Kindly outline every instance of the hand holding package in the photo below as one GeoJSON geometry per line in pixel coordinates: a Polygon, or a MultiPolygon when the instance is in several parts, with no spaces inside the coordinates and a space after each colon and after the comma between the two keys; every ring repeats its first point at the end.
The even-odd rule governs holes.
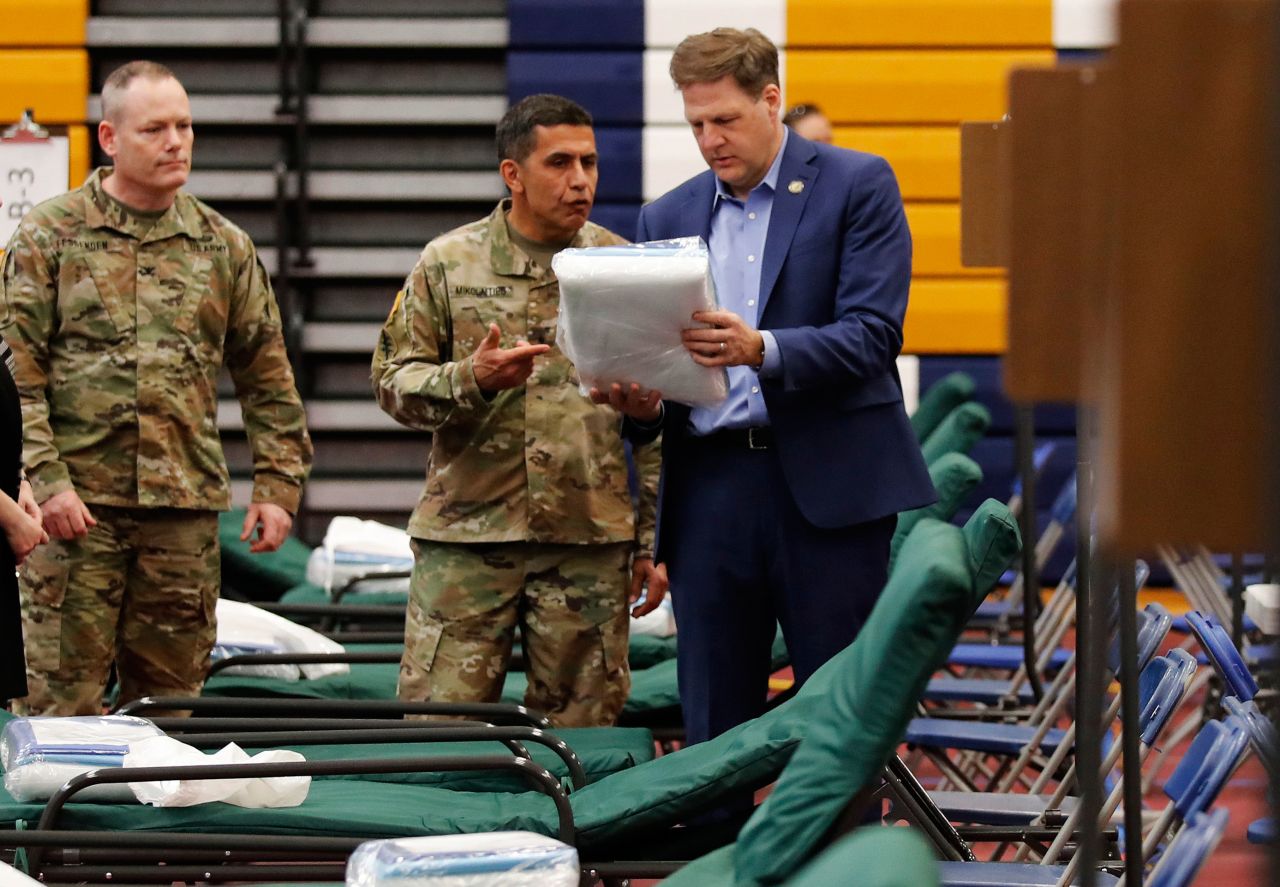
{"type": "Polygon", "coordinates": [[[636,383],[647,389],[660,391],[666,399],[695,406],[713,405],[728,397],[728,381],[725,369],[699,366],[682,344],[681,331],[697,325],[691,319],[693,312],[717,308],[707,248],[700,237],[622,246],[565,249],[551,261],[560,286],[560,310],[556,336],[558,348],[575,364],[585,394],[592,387],[605,390],[614,383],[636,383]]]}

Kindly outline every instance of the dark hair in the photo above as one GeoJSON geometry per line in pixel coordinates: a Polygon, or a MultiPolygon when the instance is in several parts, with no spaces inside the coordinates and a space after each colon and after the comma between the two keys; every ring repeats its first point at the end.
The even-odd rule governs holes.
{"type": "Polygon", "coordinates": [[[118,67],[109,74],[104,82],[101,92],[102,116],[106,119],[114,119],[120,100],[120,96],[135,79],[142,78],[153,80],[178,79],[171,69],[160,63],[143,60],[134,60],[118,67]]]}
{"type": "Polygon", "coordinates": [[[508,109],[496,126],[496,147],[499,161],[510,159],[520,163],[530,154],[536,143],[535,129],[539,126],[549,127],[561,125],[582,126],[593,126],[593,118],[580,104],[562,96],[551,94],[535,94],[522,99],[508,109]]]}
{"type": "Polygon", "coordinates": [[[792,126],[801,120],[813,115],[820,115],[823,113],[820,107],[815,104],[802,104],[793,105],[785,114],[782,121],[786,126],[792,126]]]}
{"type": "Polygon", "coordinates": [[[779,63],[777,47],[757,29],[718,28],[711,31],[687,37],[676,47],[668,71],[677,89],[691,84],[715,82],[726,76],[732,76],[740,88],[753,98],[759,98],[767,85],[779,85],[779,63]]]}

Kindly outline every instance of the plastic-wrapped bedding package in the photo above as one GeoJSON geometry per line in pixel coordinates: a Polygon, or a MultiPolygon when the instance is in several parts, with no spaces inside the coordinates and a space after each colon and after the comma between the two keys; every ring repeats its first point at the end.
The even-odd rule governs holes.
{"type": "Polygon", "coordinates": [[[411,571],[414,561],[409,534],[405,530],[369,520],[340,515],[332,519],[326,532],[322,545],[314,550],[308,560],[306,575],[308,581],[323,587],[332,594],[341,589],[351,580],[357,578],[366,579],[353,589],[353,593],[368,592],[407,591],[409,580],[403,577],[378,579],[378,573],[411,571]]]}
{"type": "Polygon", "coordinates": [[[372,841],[360,845],[348,860],[345,883],[350,887],[578,887],[580,876],[577,852],[574,848],[557,840],[530,832],[510,831],[479,834],[423,837],[372,841]]]}
{"type": "Polygon", "coordinates": [[[695,311],[716,309],[717,303],[706,244],[698,237],[630,245],[563,250],[551,261],[561,289],[556,344],[576,366],[584,393],[594,386],[603,390],[613,383],[637,383],[645,388],[660,390],[666,399],[695,406],[708,406],[724,400],[728,393],[728,377],[724,369],[697,365],[681,342],[682,331],[695,325],[690,317],[695,311]]]}
{"type": "Polygon", "coordinates": [[[0,863],[0,887],[41,887],[41,882],[37,881],[18,871],[12,867],[4,863],[0,863]]]}
{"type": "MultiPolygon", "coordinates": [[[[122,716],[17,718],[7,723],[0,735],[0,760],[3,764],[5,790],[19,802],[43,802],[72,777],[94,769],[122,766],[131,745],[163,734],[150,721],[140,718],[122,716]]],[[[76,801],[135,802],[136,798],[127,784],[93,786],[76,795],[76,801]]]]}
{"type": "MultiPolygon", "coordinates": [[[[242,654],[265,653],[341,653],[346,650],[342,645],[313,630],[250,604],[220,598],[216,604],[217,636],[210,658],[214,661],[242,654]]],[[[273,664],[237,665],[225,669],[226,673],[295,681],[349,673],[350,667],[345,663],[319,663],[301,665],[273,664]]]]}

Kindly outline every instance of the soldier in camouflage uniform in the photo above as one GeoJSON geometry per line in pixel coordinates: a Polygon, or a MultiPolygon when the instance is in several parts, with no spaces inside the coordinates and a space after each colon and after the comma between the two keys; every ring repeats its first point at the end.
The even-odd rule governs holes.
{"type": "Polygon", "coordinates": [[[627,607],[648,583],[649,593],[633,614],[651,611],[665,594],[666,574],[651,561],[659,448],[652,444],[635,452],[641,490],[638,521],[628,489],[627,466],[616,414],[582,395],[572,365],[554,345],[559,294],[550,259],[560,248],[619,244],[623,239],[588,221],[597,179],[595,142],[589,114],[566,98],[533,95],[512,107],[497,126],[500,169],[511,193],[488,217],[445,234],[430,242],[398,295],[383,330],[371,371],[380,406],[402,424],[434,433],[424,492],[408,527],[416,551],[399,684],[401,699],[442,701],[498,701],[517,623],[522,629],[528,676],[526,703],[565,727],[613,724],[629,692],[627,607]]]}
{"type": "Polygon", "coordinates": [[[250,550],[273,551],[288,534],[312,456],[305,418],[284,348],[279,313],[266,274],[246,233],[180,189],[188,177],[192,141],[189,103],[181,84],[162,66],[136,61],[111,74],[104,86],[99,140],[115,166],[95,171],[83,187],[37,206],[24,219],[5,252],[1,294],[23,410],[26,464],[51,542],[26,559],[21,580],[30,693],[17,707],[26,714],[99,714],[110,665],[116,663],[123,701],[145,695],[199,693],[215,636],[214,609],[220,582],[216,511],[229,507],[229,480],[217,430],[217,376],[223,364],[230,369],[254,454],[254,490],[243,538],[258,530],[250,550]]]}

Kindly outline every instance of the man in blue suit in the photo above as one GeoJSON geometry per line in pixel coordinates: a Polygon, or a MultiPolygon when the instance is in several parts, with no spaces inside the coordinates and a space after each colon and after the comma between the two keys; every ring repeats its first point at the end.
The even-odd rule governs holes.
{"type": "Polygon", "coordinates": [[[889,545],[899,511],[929,504],[936,496],[904,409],[895,360],[900,351],[911,268],[911,240],[894,174],[880,157],[809,142],[781,125],[777,49],[757,30],[719,29],[687,38],[677,47],[669,69],[699,148],[710,168],[642,209],[638,241],[701,235],[708,242],[720,309],[696,314],[683,342],[697,363],[729,371],[730,397],[716,408],[689,408],[632,385],[594,394],[625,413],[625,432],[638,442],[662,432],[664,457],[657,558],[669,571],[679,629],[679,684],[689,742],[706,740],[763,711],[775,621],[780,621],[799,683],[854,639],[886,582],[889,545]]]}

